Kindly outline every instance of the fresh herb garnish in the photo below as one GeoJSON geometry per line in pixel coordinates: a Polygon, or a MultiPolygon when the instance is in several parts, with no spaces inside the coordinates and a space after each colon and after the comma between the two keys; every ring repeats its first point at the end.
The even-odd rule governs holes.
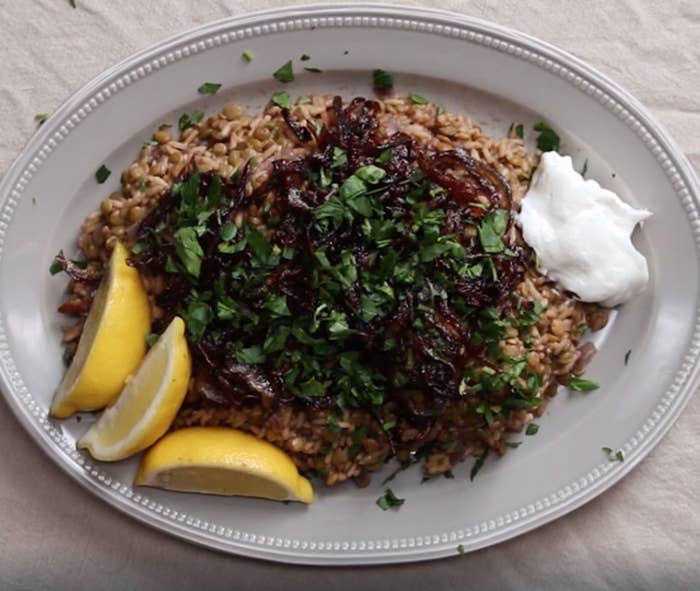
{"type": "Polygon", "coordinates": [[[524,125],[522,124],[518,124],[514,125],[514,130],[516,137],[520,139],[524,139],[524,125]]]}
{"type": "Polygon", "coordinates": [[[292,105],[291,99],[289,94],[285,91],[279,91],[274,93],[270,101],[281,108],[289,109],[292,105]]]}
{"type": "Polygon", "coordinates": [[[428,99],[425,98],[417,94],[413,93],[408,96],[413,104],[424,105],[429,103],[428,99]]]}
{"type": "Polygon", "coordinates": [[[145,338],[147,345],[149,348],[153,346],[158,340],[160,336],[159,334],[155,333],[149,333],[145,338]]]}
{"type": "Polygon", "coordinates": [[[197,124],[204,118],[204,113],[201,111],[195,111],[191,113],[185,113],[181,115],[178,121],[178,126],[181,131],[183,131],[188,128],[197,124]]]}
{"type": "Polygon", "coordinates": [[[387,488],[384,494],[377,499],[376,503],[381,509],[385,511],[391,508],[397,508],[404,504],[405,500],[406,499],[398,498],[390,488],[387,488]]]}
{"type": "Polygon", "coordinates": [[[167,123],[159,125],[158,130],[159,131],[163,131],[168,129],[172,127],[172,125],[167,123]]]}
{"type": "Polygon", "coordinates": [[[534,423],[529,423],[526,428],[525,434],[529,436],[534,435],[539,431],[539,425],[534,423]]]}
{"type": "Polygon", "coordinates": [[[624,365],[627,366],[632,351],[630,350],[629,350],[625,353],[624,360],[624,365]]]}
{"type": "Polygon", "coordinates": [[[507,210],[498,209],[484,217],[478,229],[479,239],[485,252],[490,253],[501,253],[506,249],[503,240],[510,214],[507,210]]]}
{"type": "Polygon", "coordinates": [[[465,548],[463,544],[459,544],[457,547],[457,551],[460,556],[464,556],[465,554],[465,548]]]}
{"type": "Polygon", "coordinates": [[[250,62],[254,59],[254,55],[251,50],[245,49],[242,53],[242,57],[246,62],[250,62]]]}
{"type": "Polygon", "coordinates": [[[535,124],[533,128],[535,131],[539,132],[536,141],[538,149],[543,152],[550,151],[559,151],[560,147],[560,137],[546,122],[542,121],[535,124]]]}
{"type": "Polygon", "coordinates": [[[575,391],[586,392],[594,391],[600,387],[596,382],[579,378],[574,377],[570,379],[569,388],[575,391]]]}
{"type": "Polygon", "coordinates": [[[95,177],[98,183],[101,184],[105,182],[112,172],[103,164],[95,173],[95,177]]]}
{"type": "Polygon", "coordinates": [[[610,462],[624,462],[624,455],[621,449],[615,452],[612,448],[608,447],[603,447],[602,449],[608,456],[610,462]]]}
{"type": "Polygon", "coordinates": [[[277,80],[283,83],[288,83],[294,79],[293,69],[291,60],[289,60],[277,70],[273,73],[273,77],[277,80]]]}
{"type": "Polygon", "coordinates": [[[48,117],[48,113],[39,113],[34,116],[34,119],[38,124],[40,126],[46,121],[48,117]]]}
{"type": "Polygon", "coordinates": [[[204,82],[198,89],[199,94],[216,94],[221,87],[223,85],[219,83],[204,82]]]}
{"type": "Polygon", "coordinates": [[[372,74],[373,80],[373,87],[375,91],[388,91],[392,89],[394,85],[394,81],[393,76],[384,70],[380,69],[375,69],[372,74]]]}
{"type": "Polygon", "coordinates": [[[55,275],[59,273],[63,270],[63,268],[61,264],[58,260],[54,259],[51,263],[49,269],[49,271],[51,275],[55,275]]]}
{"type": "Polygon", "coordinates": [[[316,67],[304,67],[304,70],[311,73],[322,73],[322,71],[320,68],[316,67]]]}
{"type": "Polygon", "coordinates": [[[488,450],[486,450],[476,459],[470,472],[470,481],[473,481],[476,476],[483,466],[485,462],[486,458],[488,454],[488,450]]]}

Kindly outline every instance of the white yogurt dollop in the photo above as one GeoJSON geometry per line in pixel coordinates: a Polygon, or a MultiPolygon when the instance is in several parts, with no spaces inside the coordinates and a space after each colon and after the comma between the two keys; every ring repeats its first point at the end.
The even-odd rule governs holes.
{"type": "Polygon", "coordinates": [[[554,152],[545,152],[542,157],[516,219],[522,229],[524,239],[538,255],[540,270],[586,302],[598,302],[605,306],[611,307],[627,301],[644,289],[648,281],[647,260],[634,248],[630,237],[637,224],[653,215],[650,211],[636,209],[626,204],[613,192],[603,188],[594,180],[585,180],[573,167],[571,158],[554,152]]]}

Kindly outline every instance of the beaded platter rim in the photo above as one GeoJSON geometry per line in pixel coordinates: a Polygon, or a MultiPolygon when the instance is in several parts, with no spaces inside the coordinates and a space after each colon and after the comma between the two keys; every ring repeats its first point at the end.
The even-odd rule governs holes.
{"type": "MultiPolygon", "coordinates": [[[[495,24],[444,11],[395,6],[351,5],[316,5],[270,10],[217,21],[175,36],[131,56],[94,79],[66,101],[29,142],[0,183],[0,267],[2,262],[7,232],[29,182],[65,137],[89,114],[131,84],[168,65],[219,46],[266,35],[317,28],[362,27],[410,30],[448,37],[506,53],[555,74],[599,102],[636,134],[660,165],[684,209],[691,226],[696,249],[700,254],[699,188],[694,173],[676,145],[632,96],[582,61],[546,43],[495,24]]],[[[693,337],[671,385],[649,417],[621,447],[626,457],[624,464],[600,463],[567,485],[545,497],[497,517],[441,533],[413,537],[361,540],[290,539],[264,535],[227,528],[166,507],[111,477],[71,445],[48,419],[47,410],[37,403],[18,372],[8,342],[4,318],[0,314],[0,374],[4,396],[15,415],[40,446],[64,471],[100,498],[138,520],[192,542],[228,552],[279,561],[312,564],[363,564],[413,561],[455,555],[458,544],[471,551],[521,534],[571,511],[600,494],[628,473],[661,439],[685,406],[700,381],[700,308],[696,309],[693,337]]]]}

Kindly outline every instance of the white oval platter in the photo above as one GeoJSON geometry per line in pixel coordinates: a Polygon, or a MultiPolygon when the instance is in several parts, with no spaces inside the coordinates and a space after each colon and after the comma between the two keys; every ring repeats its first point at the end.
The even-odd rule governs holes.
{"type": "Polygon", "coordinates": [[[358,4],[288,8],[223,20],[192,30],[146,49],[103,73],[67,100],[36,133],[0,184],[0,386],[14,414],[45,452],[85,488],[123,512],[163,531],[220,550],[273,560],[313,564],[362,564],[425,560],[477,549],[525,532],[567,513],[598,495],[628,473],[662,438],[697,387],[700,344],[698,305],[700,230],[697,180],[676,145],[633,97],[578,59],[541,41],[487,22],[431,10],[358,4]],[[295,95],[316,92],[369,95],[371,69],[382,68],[396,74],[398,92],[416,92],[457,111],[467,112],[493,134],[504,134],[512,121],[524,122],[529,132],[534,121],[545,117],[563,136],[563,148],[580,167],[587,158],[589,174],[633,204],[656,213],[634,239],[649,261],[652,277],[647,291],[615,313],[609,327],[595,338],[600,350],[587,372],[602,388],[588,395],[562,391],[539,422],[541,431],[501,459],[488,462],[473,483],[469,481],[469,464],[455,469],[455,477],[421,484],[418,469],[403,472],[390,485],[406,501],[399,511],[380,511],[374,501],[383,491],[380,476],[365,490],[350,485],[328,490],[319,487],[317,501],[309,507],[245,499],[188,495],[131,487],[138,459],[112,464],[97,463],[74,447],[91,419],[56,422],[46,413],[62,371],[58,305],[66,280],[49,277],[48,265],[59,248],[73,248],[81,220],[118,184],[119,171],[131,162],[156,126],[197,108],[210,112],[233,100],[260,109],[279,85],[270,74],[290,58],[300,72],[302,53],[325,73],[300,75],[284,89],[295,95]],[[204,81],[222,82],[222,90],[212,98],[198,95],[196,89],[204,81]],[[102,163],[115,172],[104,185],[97,185],[93,174],[102,163]],[[610,462],[602,447],[623,450],[625,462],[610,462]],[[253,62],[242,60],[243,50],[253,51],[253,62]]]}

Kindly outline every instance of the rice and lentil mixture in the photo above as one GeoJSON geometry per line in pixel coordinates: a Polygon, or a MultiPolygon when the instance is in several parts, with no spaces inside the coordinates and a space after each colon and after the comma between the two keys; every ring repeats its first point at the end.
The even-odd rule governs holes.
{"type": "MultiPolygon", "coordinates": [[[[453,200],[457,160],[438,168],[440,154],[459,150],[463,161],[487,165],[474,178],[490,169],[499,174],[510,194],[507,206],[477,194],[466,214],[474,220],[460,228],[462,243],[497,242],[498,272],[509,269],[509,256],[523,266],[516,282],[492,301],[472,301],[467,310],[481,332],[468,338],[483,341],[477,361],[461,366],[456,395],[436,398],[421,392],[381,395],[370,402],[345,399],[336,405],[332,393],[321,390],[317,397],[256,395],[256,388],[268,384],[257,371],[261,342],[238,349],[237,370],[250,363],[246,396],[228,396],[217,390],[218,381],[200,372],[209,359],[198,341],[211,326],[195,309],[185,315],[195,362],[189,392],[172,428],[200,425],[223,425],[248,431],[286,450],[302,472],[322,477],[328,486],[352,479],[361,486],[393,456],[405,465],[423,461],[426,476],[448,474],[456,463],[475,456],[478,465],[489,451],[499,455],[517,444],[510,437],[542,413],[559,386],[580,375],[595,349],[589,344],[578,346],[583,332],[600,329],[608,319],[602,308],[575,300],[535,270],[534,258],[513,224],[493,217],[497,206],[517,211],[537,159],[512,130],[505,138],[490,138],[466,116],[447,112],[433,103],[417,104],[405,98],[383,98],[346,107],[345,116],[335,97],[316,95],[300,101],[287,110],[271,103],[262,113],[249,115],[241,105],[227,104],[221,112],[185,128],[178,137],[173,127],[161,126],[141,151],[140,157],[122,173],[122,190],[107,196],[82,225],[78,246],[88,263],[88,274],[72,279],[61,311],[83,318],[63,331],[68,360],[75,350],[97,281],[117,240],[130,247],[150,298],[154,331],[159,331],[177,310],[168,293],[173,289],[174,263],[162,273],[149,260],[154,224],[173,215],[173,186],[184,200],[182,186],[197,173],[197,197],[224,178],[224,201],[235,193],[241,203],[225,211],[230,223],[218,227],[230,242],[223,247],[235,251],[234,235],[273,237],[281,230],[270,223],[275,210],[275,174],[305,186],[296,170],[279,171],[274,162],[299,162],[323,150],[323,129],[338,128],[342,117],[351,119],[364,108],[375,120],[374,136],[384,142],[375,166],[364,163],[365,190],[374,188],[387,168],[404,166],[415,155],[398,162],[383,146],[411,142],[448,182],[419,185],[453,200]],[[488,219],[490,236],[479,235],[488,219]],[[192,324],[205,324],[193,335],[192,324]]],[[[480,262],[467,269],[484,287],[497,270],[482,252],[480,262]]],[[[335,139],[330,167],[346,168],[344,183],[359,166],[349,162],[335,139]]],[[[327,201],[337,195],[337,186],[324,177],[313,179],[316,187],[325,185],[327,201]]],[[[360,332],[343,313],[338,319],[342,330],[360,332]]],[[[412,187],[428,182],[412,176],[399,183],[412,187]]],[[[357,120],[353,133],[368,133],[357,120]]],[[[180,304],[193,296],[179,290],[180,304]]],[[[463,256],[459,243],[450,252],[463,256]]],[[[452,328],[465,326],[452,318],[452,328]]],[[[187,258],[178,259],[180,273],[187,258]]],[[[295,368],[290,364],[283,369],[289,374],[295,368]]],[[[317,388],[318,380],[303,383],[317,388]]],[[[331,268],[342,264],[331,260],[331,268]]]]}

